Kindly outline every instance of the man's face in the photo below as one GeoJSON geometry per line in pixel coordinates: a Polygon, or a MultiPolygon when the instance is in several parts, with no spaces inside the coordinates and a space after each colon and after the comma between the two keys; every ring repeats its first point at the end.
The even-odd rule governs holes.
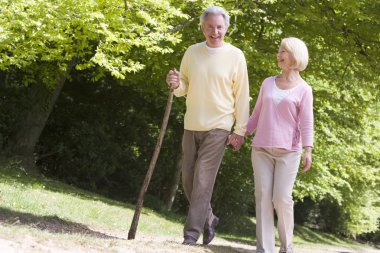
{"type": "Polygon", "coordinates": [[[221,47],[224,43],[224,36],[226,32],[226,28],[225,21],[223,16],[219,14],[215,15],[216,14],[210,14],[206,16],[206,18],[204,24],[202,28],[203,33],[207,41],[207,45],[210,47],[214,48],[221,47]]]}

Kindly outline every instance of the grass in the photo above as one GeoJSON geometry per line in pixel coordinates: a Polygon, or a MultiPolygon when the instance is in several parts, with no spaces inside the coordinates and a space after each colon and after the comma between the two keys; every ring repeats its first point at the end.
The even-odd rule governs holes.
{"type": "MultiPolygon", "coordinates": [[[[18,252],[144,252],[252,252],[255,218],[242,217],[233,223],[234,227],[230,229],[224,229],[224,233],[218,233],[218,237],[232,243],[237,242],[242,249],[236,251],[236,246],[213,246],[190,248],[181,245],[184,217],[174,213],[166,212],[157,212],[144,207],[141,215],[136,237],[137,240],[126,240],[130,224],[134,211],[133,205],[116,201],[37,175],[27,175],[17,166],[0,166],[0,245],[6,245],[22,250],[18,252]],[[234,233],[237,231],[244,231],[244,233],[234,233]],[[244,249],[243,244],[249,248],[244,249]]],[[[297,226],[295,233],[295,241],[297,245],[305,245],[305,247],[320,247],[326,245],[358,249],[366,246],[355,242],[338,238],[331,235],[313,231],[305,227],[297,226]]]]}

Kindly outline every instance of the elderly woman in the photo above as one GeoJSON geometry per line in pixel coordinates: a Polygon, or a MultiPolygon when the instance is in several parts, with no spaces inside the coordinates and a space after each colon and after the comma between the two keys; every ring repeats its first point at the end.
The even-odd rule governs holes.
{"type": "Polygon", "coordinates": [[[306,172],[311,166],[312,158],[313,136],[313,97],[311,88],[300,75],[300,71],[304,70],[308,63],[308,51],[304,42],[299,39],[291,37],[282,40],[277,55],[278,66],[281,70],[281,74],[267,78],[263,82],[256,104],[247,124],[247,135],[251,135],[255,130],[255,135],[252,142],[252,163],[254,172],[256,207],[256,219],[257,253],[275,253],[274,209],[276,210],[278,221],[278,230],[280,242],[280,252],[293,253],[292,243],[294,224],[294,217],[292,193],[301,158],[302,149],[304,150],[303,161],[303,171],[306,172]]]}

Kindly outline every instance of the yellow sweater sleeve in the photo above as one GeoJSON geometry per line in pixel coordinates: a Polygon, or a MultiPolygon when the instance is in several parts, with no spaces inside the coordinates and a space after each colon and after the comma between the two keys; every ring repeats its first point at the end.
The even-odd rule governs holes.
{"type": "Polygon", "coordinates": [[[236,119],[235,123],[234,132],[239,135],[244,136],[246,131],[246,126],[248,122],[249,114],[249,82],[248,77],[247,66],[244,55],[242,55],[240,60],[238,61],[238,65],[236,71],[237,75],[234,84],[233,88],[235,99],[235,119],[236,119]]]}

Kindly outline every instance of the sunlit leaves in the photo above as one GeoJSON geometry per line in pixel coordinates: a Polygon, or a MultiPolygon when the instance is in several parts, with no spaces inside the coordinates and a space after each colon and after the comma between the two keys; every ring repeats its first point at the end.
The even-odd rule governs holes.
{"type": "Polygon", "coordinates": [[[36,1],[18,0],[13,2],[2,0],[0,3],[2,7],[0,14],[1,27],[0,48],[0,69],[5,70],[12,66],[22,69],[26,67],[31,68],[35,65],[43,63],[56,64],[60,62],[76,62],[78,65],[77,69],[91,68],[97,65],[103,68],[118,78],[124,78],[127,73],[139,71],[144,67],[143,59],[130,59],[130,53],[136,50],[165,54],[172,52],[171,47],[161,45],[167,43],[175,44],[179,42],[177,35],[168,32],[171,27],[168,22],[173,18],[187,18],[180,11],[170,6],[169,1],[127,1],[127,6],[124,6],[124,1],[47,1],[36,1]]]}

